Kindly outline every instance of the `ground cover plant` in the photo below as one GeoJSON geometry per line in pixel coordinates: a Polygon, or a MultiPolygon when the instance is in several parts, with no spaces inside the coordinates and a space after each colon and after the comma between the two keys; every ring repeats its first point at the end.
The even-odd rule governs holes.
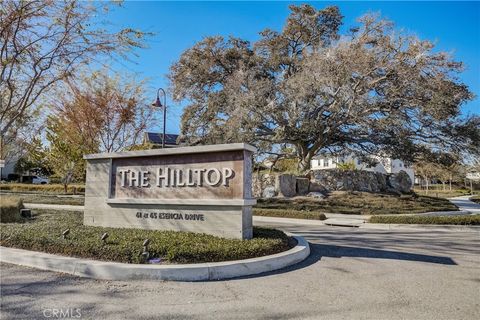
{"type": "Polygon", "coordinates": [[[413,194],[400,196],[392,194],[381,194],[361,192],[334,192],[324,199],[314,199],[306,197],[299,197],[291,199],[281,198],[259,199],[255,208],[262,209],[291,210],[302,212],[314,211],[328,213],[357,214],[375,215],[380,214],[409,214],[436,211],[455,211],[459,209],[446,199],[437,198],[413,194]]]}
{"type": "Polygon", "coordinates": [[[371,223],[398,224],[424,224],[447,225],[480,225],[480,215],[472,215],[450,216],[393,216],[372,216],[369,221],[371,223]]]}
{"type": "Polygon", "coordinates": [[[459,189],[445,190],[437,188],[431,187],[431,188],[428,192],[424,189],[416,188],[414,190],[417,194],[422,195],[431,196],[429,197],[447,198],[451,198],[460,196],[469,195],[471,190],[467,189],[459,189]]]}
{"type": "Polygon", "coordinates": [[[95,227],[83,225],[83,212],[69,212],[57,210],[37,210],[32,220],[25,220],[21,223],[2,223],[0,230],[0,245],[4,246],[64,255],[101,260],[131,263],[140,263],[145,262],[141,254],[144,240],[149,238],[150,242],[148,249],[150,257],[161,258],[163,263],[195,263],[224,261],[250,258],[274,254],[287,250],[294,244],[292,240],[280,230],[254,227],[254,237],[250,240],[225,239],[210,235],[182,232],[130,229],[95,227]],[[108,233],[108,237],[105,243],[100,239],[104,233],[108,233]],[[66,239],[62,239],[62,232],[69,229],[66,239]]]}

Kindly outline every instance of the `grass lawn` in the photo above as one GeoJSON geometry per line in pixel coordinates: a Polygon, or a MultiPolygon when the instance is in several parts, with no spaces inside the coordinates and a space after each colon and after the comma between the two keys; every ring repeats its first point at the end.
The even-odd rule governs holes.
{"type": "Polygon", "coordinates": [[[374,216],[369,219],[370,223],[400,224],[424,224],[447,225],[480,225],[480,215],[474,215],[452,216],[393,216],[374,216]]]}
{"type": "Polygon", "coordinates": [[[20,194],[11,192],[7,193],[3,193],[2,194],[0,190],[0,196],[2,197],[11,195],[22,199],[24,203],[32,203],[49,204],[72,205],[79,205],[84,206],[84,196],[77,197],[73,197],[57,195],[49,194],[36,193],[26,194],[22,193],[20,194]]]}
{"type": "Polygon", "coordinates": [[[436,188],[430,189],[427,195],[424,189],[415,188],[414,191],[419,195],[426,195],[431,196],[429,197],[447,198],[451,198],[460,196],[469,195],[470,194],[470,190],[466,189],[456,189],[448,190],[438,189],[438,187],[436,188]]]}
{"type": "Polygon", "coordinates": [[[254,227],[254,238],[250,240],[243,240],[219,238],[211,235],[182,232],[111,228],[83,226],[83,213],[54,210],[36,210],[33,220],[24,220],[19,223],[0,223],[0,245],[5,246],[69,256],[130,263],[142,263],[143,259],[141,255],[144,239],[150,239],[149,251],[150,257],[161,258],[164,263],[195,263],[224,261],[257,257],[278,253],[290,249],[294,244],[294,240],[288,237],[280,230],[254,227]],[[105,231],[110,235],[104,245],[100,238],[105,231]],[[67,239],[62,239],[61,234],[65,229],[71,229],[67,239]]]}
{"type": "Polygon", "coordinates": [[[333,192],[330,196],[324,199],[315,199],[304,197],[299,197],[291,199],[281,199],[277,198],[263,199],[259,199],[255,209],[285,210],[303,212],[315,212],[371,215],[420,213],[434,211],[457,211],[457,207],[445,199],[416,195],[408,195],[400,196],[388,194],[378,194],[362,192],[333,192]]]}
{"type": "Polygon", "coordinates": [[[307,219],[314,220],[325,220],[326,218],[325,214],[321,212],[315,211],[302,211],[298,210],[278,209],[253,208],[253,215],[256,216],[280,217],[283,218],[307,219]]]}

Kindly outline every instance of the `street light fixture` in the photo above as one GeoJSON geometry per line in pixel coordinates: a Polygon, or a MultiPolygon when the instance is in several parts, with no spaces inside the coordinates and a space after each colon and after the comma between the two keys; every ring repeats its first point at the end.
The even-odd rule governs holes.
{"type": "Polygon", "coordinates": [[[162,145],[162,149],[165,148],[166,130],[166,107],[167,109],[166,100],[166,93],[164,89],[163,88],[159,88],[157,91],[157,95],[156,100],[152,105],[152,106],[163,109],[163,128],[162,145]],[[162,92],[164,97],[164,101],[163,106],[160,100],[160,91],[162,92]]]}

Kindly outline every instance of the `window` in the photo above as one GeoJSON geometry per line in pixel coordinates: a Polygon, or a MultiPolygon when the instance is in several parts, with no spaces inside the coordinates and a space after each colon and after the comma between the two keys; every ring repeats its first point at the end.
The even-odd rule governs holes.
{"type": "Polygon", "coordinates": [[[329,160],[328,159],[324,159],[323,161],[324,163],[324,167],[328,167],[328,164],[329,160]]]}
{"type": "Polygon", "coordinates": [[[358,166],[359,165],[363,164],[362,163],[362,162],[359,158],[357,161],[358,166]]]}

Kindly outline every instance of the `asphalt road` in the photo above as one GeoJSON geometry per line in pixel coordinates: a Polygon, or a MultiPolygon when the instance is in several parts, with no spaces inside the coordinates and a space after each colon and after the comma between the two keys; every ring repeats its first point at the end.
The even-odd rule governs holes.
{"type": "Polygon", "coordinates": [[[1,264],[1,319],[57,319],[68,314],[70,319],[383,319],[480,319],[480,236],[478,232],[451,232],[355,229],[342,227],[277,225],[285,230],[305,236],[311,243],[312,254],[307,260],[296,266],[270,274],[226,281],[195,283],[153,282],[123,282],[92,280],[5,264],[1,264]]]}

